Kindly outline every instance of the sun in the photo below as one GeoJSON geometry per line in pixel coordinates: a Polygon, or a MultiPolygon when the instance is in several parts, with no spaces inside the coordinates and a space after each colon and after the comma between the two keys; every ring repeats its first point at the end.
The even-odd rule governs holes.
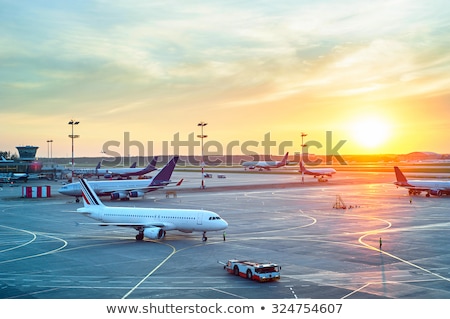
{"type": "Polygon", "coordinates": [[[352,135],[355,140],[360,146],[373,149],[385,143],[390,136],[390,126],[388,122],[379,118],[375,117],[367,117],[355,121],[353,125],[353,133],[352,135]]]}

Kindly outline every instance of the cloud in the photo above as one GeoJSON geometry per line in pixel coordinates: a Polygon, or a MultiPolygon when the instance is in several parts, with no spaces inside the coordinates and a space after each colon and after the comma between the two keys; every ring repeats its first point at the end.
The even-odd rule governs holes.
{"type": "MultiPolygon", "coordinates": [[[[246,129],[257,131],[263,124],[290,127],[301,117],[296,115],[298,104],[323,114],[330,114],[337,109],[357,107],[362,102],[387,101],[401,98],[443,96],[449,93],[450,58],[446,54],[449,42],[448,7],[442,0],[428,2],[399,0],[386,2],[350,1],[284,1],[280,2],[254,1],[229,2],[223,1],[169,1],[117,1],[65,2],[39,1],[26,3],[6,2],[0,13],[0,46],[2,114],[21,114],[46,117],[56,114],[64,118],[79,114],[93,119],[100,119],[117,128],[127,127],[125,121],[136,122],[136,116],[167,119],[173,114],[188,114],[172,120],[174,127],[182,127],[187,116],[191,121],[200,116],[220,116],[219,122],[241,120],[226,113],[255,114],[255,110],[272,110],[281,106],[292,115],[279,115],[275,124],[273,115],[259,115],[252,125],[246,124],[246,129]]],[[[132,126],[145,128],[145,123],[132,126]]]]}

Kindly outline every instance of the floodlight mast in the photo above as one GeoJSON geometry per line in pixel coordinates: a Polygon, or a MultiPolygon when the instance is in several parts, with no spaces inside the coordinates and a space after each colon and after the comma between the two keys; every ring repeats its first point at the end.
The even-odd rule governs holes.
{"type": "Polygon", "coordinates": [[[206,126],[208,124],[202,121],[201,122],[197,124],[197,125],[201,127],[201,135],[197,135],[197,137],[201,139],[201,172],[202,176],[201,189],[203,189],[205,188],[204,175],[204,164],[205,166],[204,159],[204,141],[203,143],[204,138],[207,138],[207,135],[204,135],[203,130],[205,125],[206,126]]]}
{"type": "Polygon", "coordinates": [[[71,130],[72,134],[69,135],[69,139],[70,137],[72,141],[72,159],[71,163],[72,175],[72,180],[74,176],[74,139],[81,137],[78,135],[74,135],[74,125],[78,125],[80,123],[79,121],[75,121],[72,119],[67,123],[72,126],[71,130]]]}
{"type": "MultiPolygon", "coordinates": [[[[301,145],[301,159],[300,157],[301,164],[299,165],[303,165],[303,151],[304,147],[308,146],[305,143],[304,145],[304,140],[303,140],[307,135],[307,134],[302,132],[301,135],[302,142],[301,145]]],[[[303,170],[301,170],[302,178],[302,183],[304,183],[304,174],[303,170]]]]}

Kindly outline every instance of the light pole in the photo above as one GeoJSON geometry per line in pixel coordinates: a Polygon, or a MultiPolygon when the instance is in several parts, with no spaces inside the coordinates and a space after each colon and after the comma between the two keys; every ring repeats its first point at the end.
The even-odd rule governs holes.
{"type": "Polygon", "coordinates": [[[205,188],[204,177],[204,146],[203,139],[207,137],[208,136],[203,134],[203,128],[208,124],[204,122],[201,122],[197,125],[201,127],[201,135],[197,135],[198,138],[201,138],[201,167],[202,179],[201,188],[203,189],[205,188]]]}
{"type": "Polygon", "coordinates": [[[48,160],[49,158],[51,163],[52,161],[52,144],[53,140],[49,139],[48,141],[47,139],[48,147],[48,160]],[[49,150],[50,148],[50,152],[49,150]]]}
{"type": "Polygon", "coordinates": [[[79,123],[79,121],[78,121],[71,120],[67,123],[72,126],[72,133],[73,134],[69,135],[69,139],[70,137],[72,141],[72,160],[71,164],[72,168],[72,180],[74,176],[74,140],[75,138],[79,138],[79,135],[74,135],[74,125],[78,125],[79,123]]]}
{"type": "MultiPolygon", "coordinates": [[[[302,140],[301,147],[302,147],[301,150],[301,159],[300,159],[302,167],[304,165],[303,160],[303,151],[304,147],[308,146],[305,144],[304,143],[303,139],[308,135],[302,132],[301,135],[302,140]]],[[[301,172],[302,176],[302,183],[304,183],[304,173],[302,168],[301,172]]]]}

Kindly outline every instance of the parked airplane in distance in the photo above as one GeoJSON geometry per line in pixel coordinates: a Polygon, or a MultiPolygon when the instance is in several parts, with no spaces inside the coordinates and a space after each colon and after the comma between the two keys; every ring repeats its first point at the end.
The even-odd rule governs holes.
{"type": "Polygon", "coordinates": [[[409,195],[419,195],[423,192],[426,192],[426,196],[429,197],[430,195],[437,196],[442,196],[443,194],[450,195],[450,181],[436,180],[408,180],[400,169],[395,165],[394,169],[397,181],[393,183],[399,187],[403,187],[408,189],[409,195]]]}
{"type": "Polygon", "coordinates": [[[281,161],[247,161],[242,163],[241,165],[244,166],[244,169],[253,169],[258,168],[261,172],[264,168],[265,170],[269,170],[272,168],[278,168],[284,166],[286,166],[288,162],[287,160],[288,156],[288,152],[287,152],[281,161]]]}
{"type": "MultiPolygon", "coordinates": [[[[113,199],[129,200],[130,198],[143,197],[148,192],[157,190],[174,183],[170,179],[179,157],[175,156],[151,179],[116,180],[111,180],[91,181],[90,184],[98,196],[109,196],[113,199]]],[[[81,187],[79,181],[62,186],[58,191],[59,193],[70,196],[75,196],[77,203],[82,195],[81,187]]],[[[178,186],[181,184],[182,180],[175,184],[178,186]]]]}
{"type": "Polygon", "coordinates": [[[7,159],[3,156],[1,156],[0,161],[0,163],[13,163],[14,161],[15,160],[9,159],[7,159]]]}
{"type": "MultiPolygon", "coordinates": [[[[119,167],[105,168],[101,168],[101,162],[99,162],[95,168],[78,168],[74,169],[74,175],[86,178],[96,176],[99,178],[102,177],[109,179],[114,178],[129,178],[133,176],[141,176],[158,169],[155,166],[158,158],[156,155],[152,160],[145,168],[136,168],[136,161],[129,167],[119,167]]],[[[71,171],[68,175],[71,176],[71,171]]]]}
{"type": "Polygon", "coordinates": [[[80,187],[82,191],[84,207],[77,209],[77,212],[101,222],[96,225],[103,226],[112,226],[131,227],[139,232],[136,236],[136,240],[143,240],[144,237],[151,239],[161,239],[165,237],[166,231],[173,230],[177,230],[186,233],[191,233],[195,231],[203,232],[202,240],[207,241],[206,231],[218,231],[226,229],[229,224],[217,214],[213,212],[204,210],[184,209],[147,208],[125,207],[109,207],[104,205],[85,179],[80,179],[80,187]]]}
{"type": "Polygon", "coordinates": [[[307,169],[305,166],[303,161],[300,161],[300,168],[299,172],[300,172],[306,175],[311,175],[318,179],[319,182],[326,182],[329,180],[325,177],[332,177],[332,175],[336,173],[336,170],[332,168],[319,168],[311,169],[313,168],[307,169]]]}
{"type": "Polygon", "coordinates": [[[22,181],[26,182],[27,181],[29,177],[28,173],[17,173],[10,172],[6,173],[0,173],[0,182],[4,182],[9,183],[17,181],[22,181]]]}
{"type": "Polygon", "coordinates": [[[141,176],[149,173],[158,169],[155,166],[157,162],[158,156],[155,156],[149,164],[144,168],[136,168],[136,162],[128,168],[123,168],[117,167],[102,169],[98,169],[96,173],[97,176],[102,176],[105,178],[130,178],[133,176],[141,176]]]}
{"type": "MultiPolygon", "coordinates": [[[[95,168],[74,168],[73,173],[74,176],[89,177],[95,176],[98,170],[101,166],[101,162],[98,162],[98,163],[95,168]]],[[[72,175],[72,170],[71,169],[67,176],[70,180],[72,175]]]]}

